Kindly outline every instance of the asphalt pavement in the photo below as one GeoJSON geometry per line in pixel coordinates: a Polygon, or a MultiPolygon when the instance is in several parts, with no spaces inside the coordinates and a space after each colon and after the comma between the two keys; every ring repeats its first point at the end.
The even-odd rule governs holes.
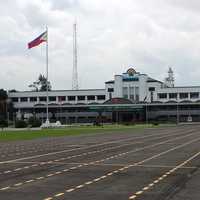
{"type": "Polygon", "coordinates": [[[50,137],[26,141],[6,142],[0,142],[0,199],[5,200],[53,200],[123,200],[137,199],[140,200],[162,200],[166,199],[175,200],[200,200],[200,186],[199,182],[200,174],[199,168],[200,164],[200,142],[199,125],[183,125],[185,126],[158,128],[149,128],[142,130],[135,129],[119,132],[102,133],[76,136],[50,137]]]}

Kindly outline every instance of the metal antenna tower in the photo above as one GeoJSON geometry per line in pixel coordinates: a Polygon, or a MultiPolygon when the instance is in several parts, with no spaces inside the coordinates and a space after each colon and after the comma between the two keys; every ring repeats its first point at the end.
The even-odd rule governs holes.
{"type": "Polygon", "coordinates": [[[73,67],[72,82],[72,90],[78,90],[78,79],[77,64],[77,26],[76,21],[73,25],[73,67]]]}
{"type": "Polygon", "coordinates": [[[171,67],[169,67],[168,73],[168,77],[165,78],[165,85],[168,87],[174,87],[174,79],[175,81],[173,71],[171,67]]]}

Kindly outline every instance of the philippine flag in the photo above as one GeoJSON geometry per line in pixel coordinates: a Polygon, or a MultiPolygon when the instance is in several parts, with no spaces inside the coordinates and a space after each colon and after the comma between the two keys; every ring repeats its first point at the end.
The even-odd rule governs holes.
{"type": "Polygon", "coordinates": [[[42,34],[32,41],[28,43],[28,49],[30,49],[41,44],[43,42],[47,42],[47,31],[46,31],[43,33],[42,34]]]}

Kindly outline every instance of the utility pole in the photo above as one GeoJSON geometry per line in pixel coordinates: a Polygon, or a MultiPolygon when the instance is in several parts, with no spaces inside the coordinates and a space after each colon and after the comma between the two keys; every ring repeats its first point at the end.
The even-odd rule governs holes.
{"type": "Polygon", "coordinates": [[[47,34],[46,43],[46,124],[49,125],[49,104],[48,106],[49,102],[49,89],[48,74],[49,74],[48,65],[49,61],[48,60],[48,27],[46,27],[46,36],[47,34]]]}
{"type": "Polygon", "coordinates": [[[177,109],[176,110],[177,114],[176,112],[177,117],[177,121],[176,119],[177,123],[176,121],[177,125],[179,124],[179,105],[177,100],[177,109]]]}

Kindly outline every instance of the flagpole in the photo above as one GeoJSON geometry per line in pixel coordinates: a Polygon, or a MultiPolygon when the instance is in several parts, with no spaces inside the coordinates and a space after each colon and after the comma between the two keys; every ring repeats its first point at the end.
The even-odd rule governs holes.
{"type": "Polygon", "coordinates": [[[49,90],[48,79],[48,27],[46,27],[47,38],[46,45],[46,123],[49,124],[49,110],[48,106],[49,100],[49,95],[48,88],[49,90]]]}

